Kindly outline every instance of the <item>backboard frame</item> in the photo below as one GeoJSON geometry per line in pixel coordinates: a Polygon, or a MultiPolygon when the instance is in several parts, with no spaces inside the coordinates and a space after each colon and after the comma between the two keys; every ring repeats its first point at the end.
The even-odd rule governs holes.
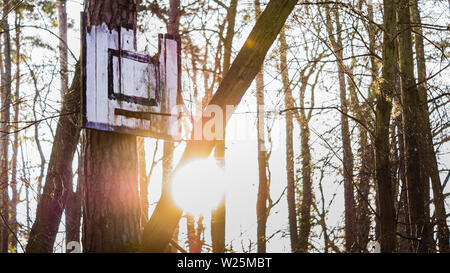
{"type": "MultiPolygon", "coordinates": [[[[172,123],[177,122],[180,117],[170,113],[171,109],[166,109],[173,107],[178,104],[182,103],[181,90],[181,45],[179,36],[164,34],[158,34],[158,52],[155,56],[151,56],[127,50],[121,49],[122,50],[108,48],[108,60],[107,85],[108,99],[112,101],[118,101],[137,104],[150,107],[148,111],[131,111],[124,109],[114,109],[114,115],[128,119],[147,120],[149,124],[149,128],[132,128],[128,126],[118,125],[111,124],[107,122],[97,122],[88,119],[87,94],[87,37],[88,30],[86,24],[86,14],[82,11],[81,16],[81,101],[81,127],[86,128],[134,135],[176,141],[180,140],[179,135],[181,133],[179,129],[170,128],[172,123]],[[152,63],[155,68],[156,81],[155,98],[148,98],[136,96],[131,96],[121,93],[115,92],[113,87],[114,79],[114,75],[111,68],[113,64],[113,57],[125,58],[142,63],[152,63]],[[166,64],[161,65],[161,60],[166,63],[167,59],[167,40],[171,40],[176,42],[177,75],[176,84],[176,90],[170,89],[172,93],[176,91],[176,97],[169,98],[165,92],[170,87],[166,87],[168,80],[166,64]]],[[[172,87],[175,82],[171,83],[172,87]]]]}

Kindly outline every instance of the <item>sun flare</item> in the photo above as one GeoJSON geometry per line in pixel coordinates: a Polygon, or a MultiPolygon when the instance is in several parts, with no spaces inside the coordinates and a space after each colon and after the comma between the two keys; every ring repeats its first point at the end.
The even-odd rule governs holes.
{"type": "Polygon", "coordinates": [[[176,204],[185,211],[195,216],[207,214],[218,205],[224,193],[224,171],[212,160],[198,160],[187,164],[179,169],[173,176],[172,191],[172,195],[176,204]]]}

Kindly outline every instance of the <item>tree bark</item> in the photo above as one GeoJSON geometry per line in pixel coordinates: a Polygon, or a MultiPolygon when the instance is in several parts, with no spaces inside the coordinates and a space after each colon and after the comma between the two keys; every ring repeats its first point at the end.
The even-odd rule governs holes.
{"type": "MultiPolygon", "coordinates": [[[[58,8],[59,32],[59,37],[60,39],[59,46],[60,76],[61,84],[60,86],[61,98],[63,99],[68,90],[68,60],[67,37],[67,23],[66,0],[58,0],[57,4],[58,8]]],[[[67,243],[72,241],[79,242],[81,209],[80,190],[72,191],[72,181],[70,181],[70,187],[68,190],[67,202],[65,210],[66,238],[67,243]]]]}
{"type": "MultiPolygon", "coordinates": [[[[174,143],[169,141],[164,141],[163,148],[163,159],[162,163],[163,173],[163,177],[162,181],[164,190],[168,188],[167,186],[169,182],[170,175],[173,170],[173,163],[174,143]]],[[[167,28],[168,34],[173,35],[179,35],[180,13],[180,2],[176,0],[170,0],[169,11],[168,13],[169,17],[167,28]]]]}
{"type": "MultiPolygon", "coordinates": [[[[287,18],[294,8],[297,0],[271,0],[257,22],[241,50],[232,64],[230,69],[210,102],[211,105],[217,105],[223,109],[226,109],[226,105],[237,106],[256,75],[259,71],[267,52],[283,26],[287,18]]],[[[144,241],[143,248],[145,252],[161,252],[165,250],[182,213],[173,202],[169,194],[163,194],[160,199],[150,220],[147,224],[144,231],[144,241]]],[[[215,141],[197,141],[193,140],[188,143],[181,160],[180,166],[195,158],[201,158],[208,157],[214,146],[215,141]]],[[[227,121],[229,117],[227,114],[224,121],[227,121]]]]}
{"type": "Polygon", "coordinates": [[[59,36],[60,40],[59,45],[60,59],[60,63],[61,91],[61,98],[64,98],[64,94],[68,91],[68,60],[67,37],[67,23],[66,0],[58,0],[58,8],[59,30],[59,36]]]}
{"type": "Polygon", "coordinates": [[[9,237],[10,232],[8,227],[9,223],[9,202],[8,191],[9,177],[8,173],[9,171],[8,150],[9,146],[10,118],[11,90],[11,59],[10,36],[8,17],[10,10],[10,5],[8,0],[3,0],[3,18],[2,23],[4,43],[4,77],[2,83],[3,88],[1,99],[2,97],[2,102],[0,134],[0,186],[1,204],[0,204],[2,219],[1,229],[0,248],[0,253],[8,253],[9,237]]]}
{"type": "MultiPolygon", "coordinates": [[[[21,81],[20,72],[20,60],[21,49],[20,45],[21,41],[21,28],[20,26],[22,18],[22,15],[20,11],[15,11],[15,38],[16,56],[15,63],[16,67],[15,80],[14,108],[13,129],[13,138],[14,138],[12,147],[13,155],[11,161],[11,187],[12,191],[11,210],[11,229],[13,233],[17,235],[18,231],[17,214],[18,195],[17,184],[17,164],[18,156],[19,136],[18,125],[19,115],[19,111],[20,79],[21,81]]],[[[17,250],[17,241],[16,236],[12,236],[11,243],[12,248],[17,250]]]]}
{"type": "Polygon", "coordinates": [[[139,223],[140,219],[140,212],[137,179],[137,167],[136,138],[128,135],[90,130],[86,130],[86,138],[83,150],[84,169],[83,202],[83,252],[136,252],[139,246],[141,231],[139,223]]]}
{"type": "Polygon", "coordinates": [[[380,219],[379,218],[380,228],[380,240],[381,252],[390,253],[395,251],[395,218],[393,186],[391,176],[391,169],[389,157],[390,144],[389,143],[389,128],[392,105],[392,101],[395,91],[396,74],[395,69],[396,65],[395,42],[396,29],[395,24],[395,0],[384,0],[384,29],[385,29],[383,41],[383,57],[382,80],[380,90],[377,96],[375,136],[375,169],[378,191],[378,203],[380,219]]]}
{"type": "Polygon", "coordinates": [[[81,215],[81,209],[82,191],[81,187],[85,178],[82,168],[83,160],[81,153],[78,159],[78,176],[77,187],[75,192],[72,190],[73,186],[69,189],[65,211],[66,237],[66,243],[73,242],[80,243],[80,237],[81,215]]]}
{"type": "Polygon", "coordinates": [[[348,116],[348,104],[346,96],[345,67],[343,60],[343,48],[341,34],[342,32],[339,17],[339,10],[335,7],[334,12],[334,16],[336,27],[336,34],[334,34],[333,21],[332,23],[330,8],[326,5],[327,30],[330,40],[337,62],[340,95],[341,111],[341,133],[343,152],[343,167],[344,187],[345,209],[345,247],[347,252],[354,252],[356,248],[356,237],[357,233],[356,224],[356,215],[353,180],[353,155],[351,145],[348,116]]]}
{"type": "MultiPolygon", "coordinates": [[[[285,127],[286,149],[286,165],[287,187],[287,197],[288,209],[289,229],[292,252],[299,252],[299,244],[297,220],[295,184],[293,140],[293,116],[291,111],[287,111],[285,117],[286,123],[285,127]]],[[[279,39],[280,41],[280,70],[282,77],[283,86],[285,94],[284,98],[285,108],[288,109],[293,107],[292,96],[288,73],[287,58],[287,44],[284,29],[280,33],[279,39]]]]}
{"type": "Polygon", "coordinates": [[[406,178],[407,182],[408,204],[410,212],[411,232],[411,237],[417,239],[413,244],[413,252],[428,252],[429,248],[428,235],[428,219],[426,218],[424,189],[427,184],[424,180],[423,166],[421,148],[423,132],[420,99],[418,90],[414,76],[414,69],[409,4],[409,0],[399,0],[397,12],[398,13],[399,41],[400,72],[402,83],[403,125],[404,131],[406,178]]]}
{"type": "Polygon", "coordinates": [[[187,231],[189,250],[190,253],[201,253],[204,241],[202,239],[202,234],[204,231],[204,227],[202,223],[203,221],[203,215],[202,217],[201,215],[197,221],[197,228],[195,225],[195,218],[191,215],[187,214],[189,215],[186,215],[187,221],[187,231]]]}
{"type": "Polygon", "coordinates": [[[141,225],[143,226],[148,220],[148,212],[149,208],[148,193],[149,177],[147,177],[146,168],[146,164],[144,144],[144,137],[137,137],[137,150],[138,166],[139,188],[140,203],[141,211],[141,225]]]}
{"type": "Polygon", "coordinates": [[[62,213],[66,203],[68,189],[71,189],[72,173],[72,162],[74,153],[78,142],[80,131],[78,126],[79,122],[80,92],[81,87],[80,70],[79,61],[75,68],[75,74],[70,89],[65,95],[64,102],[62,106],[60,119],[59,118],[47,171],[46,181],[44,186],[43,193],[39,201],[36,213],[36,220],[32,227],[25,252],[52,252],[54,243],[60,222],[62,213]]]}
{"type": "MultiPolygon", "coordinates": [[[[260,67],[260,71],[256,76],[255,80],[256,84],[257,117],[257,143],[258,173],[259,179],[256,210],[257,220],[257,253],[266,253],[266,227],[268,212],[267,204],[269,189],[268,190],[267,167],[267,156],[265,144],[265,133],[264,110],[264,64],[260,67]]],[[[260,2],[259,0],[255,0],[255,18],[259,17],[261,13],[260,2]]]]}
{"type": "MultiPolygon", "coordinates": [[[[136,136],[85,129],[86,138],[83,150],[84,165],[83,206],[83,252],[134,252],[138,250],[141,242],[140,212],[137,170],[137,143],[136,136]]],[[[118,30],[122,27],[136,31],[136,4],[134,0],[108,1],[91,0],[86,2],[86,7],[88,28],[95,25],[107,24],[110,30],[118,30]]]]}
{"type": "MultiPolygon", "coordinates": [[[[424,50],[424,40],[422,31],[420,14],[417,0],[410,0],[411,22],[418,26],[413,28],[415,33],[414,37],[417,62],[417,71],[419,84],[418,87],[419,94],[423,120],[423,128],[425,136],[424,155],[425,153],[424,167],[427,177],[431,178],[432,187],[434,198],[435,213],[437,221],[437,232],[439,244],[439,251],[445,253],[450,252],[449,241],[449,231],[446,220],[446,214],[445,205],[438,168],[436,156],[434,149],[427,101],[427,85],[426,64],[424,50]]],[[[432,228],[429,228],[429,233],[432,233],[432,228]]],[[[428,183],[424,186],[428,189],[428,183]]]]}

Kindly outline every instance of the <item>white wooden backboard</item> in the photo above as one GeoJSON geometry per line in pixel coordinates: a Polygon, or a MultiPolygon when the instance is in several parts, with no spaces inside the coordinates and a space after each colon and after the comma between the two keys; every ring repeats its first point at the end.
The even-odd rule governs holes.
{"type": "Polygon", "coordinates": [[[154,57],[135,51],[135,35],[133,31],[123,28],[119,31],[109,30],[106,24],[99,26],[92,26],[89,30],[86,26],[84,17],[82,13],[82,127],[87,128],[168,139],[178,139],[180,132],[178,126],[174,126],[180,116],[171,113],[180,98],[180,72],[180,42],[178,37],[160,34],[158,39],[159,51],[154,57]]]}

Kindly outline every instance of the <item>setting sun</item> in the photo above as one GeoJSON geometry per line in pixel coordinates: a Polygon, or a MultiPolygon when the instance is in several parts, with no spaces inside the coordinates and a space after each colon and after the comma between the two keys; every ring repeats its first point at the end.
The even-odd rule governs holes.
{"type": "Polygon", "coordinates": [[[222,169],[218,167],[214,161],[208,160],[199,160],[187,164],[178,170],[173,177],[172,194],[176,204],[185,211],[195,216],[208,213],[217,206],[224,192],[223,181],[224,173],[222,169]]]}

